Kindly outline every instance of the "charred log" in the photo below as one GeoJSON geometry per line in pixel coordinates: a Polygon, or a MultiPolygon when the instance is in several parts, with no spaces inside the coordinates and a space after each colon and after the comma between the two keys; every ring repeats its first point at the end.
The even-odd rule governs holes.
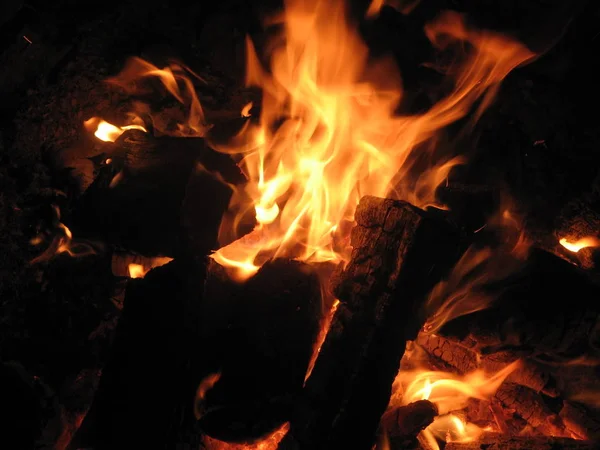
{"type": "Polygon", "coordinates": [[[438,409],[434,404],[426,400],[421,400],[387,411],[382,417],[380,425],[390,440],[392,448],[405,448],[416,443],[417,435],[424,429],[430,425],[438,414],[438,409]]]}
{"type": "Polygon", "coordinates": [[[451,442],[446,445],[445,450],[480,450],[484,448],[487,450],[553,450],[557,449],[570,450],[591,450],[597,448],[597,444],[589,441],[584,441],[567,438],[539,436],[540,437],[508,437],[497,434],[489,434],[485,433],[482,438],[472,442],[463,443],[457,442],[451,442]]]}
{"type": "Polygon", "coordinates": [[[291,423],[291,429],[283,444],[299,448],[370,448],[380,419],[389,401],[392,383],[397,373],[407,339],[413,339],[421,325],[419,310],[420,304],[426,294],[451,265],[457,255],[457,239],[454,229],[444,222],[433,219],[424,212],[404,202],[365,196],[357,207],[356,216],[357,225],[352,232],[352,260],[333,282],[336,294],[341,301],[312,373],[307,381],[303,397],[291,423]]]}
{"type": "Polygon", "coordinates": [[[189,367],[191,355],[201,350],[194,347],[198,342],[197,328],[198,314],[198,294],[201,290],[203,267],[190,261],[174,260],[166,265],[152,270],[142,279],[131,280],[128,286],[121,318],[118,325],[111,355],[104,368],[94,400],[90,409],[69,448],[91,447],[98,449],[154,447],[167,447],[182,440],[188,426],[193,427],[191,403],[196,386],[192,379],[189,367]]]}
{"type": "Polygon", "coordinates": [[[203,325],[203,341],[215,343],[209,352],[215,352],[216,365],[214,369],[221,377],[207,393],[200,410],[200,426],[208,435],[222,441],[237,442],[253,441],[271,432],[288,420],[293,400],[300,394],[319,330],[322,311],[320,281],[313,268],[297,261],[278,259],[267,262],[252,278],[240,284],[231,281],[222,267],[211,261],[204,294],[206,301],[202,311],[206,321],[203,325]]]}
{"type": "Polygon", "coordinates": [[[227,207],[232,190],[226,183],[240,183],[244,181],[243,176],[229,156],[216,153],[207,147],[202,139],[187,139],[164,137],[158,138],[138,130],[128,130],[111,146],[110,151],[101,158],[98,176],[75,206],[70,227],[77,236],[98,239],[147,256],[173,256],[179,252],[202,254],[215,248],[220,220],[227,207]]]}

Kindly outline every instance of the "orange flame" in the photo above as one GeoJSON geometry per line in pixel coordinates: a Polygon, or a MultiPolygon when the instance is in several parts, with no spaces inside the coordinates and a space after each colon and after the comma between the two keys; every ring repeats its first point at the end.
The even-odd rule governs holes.
{"type": "Polygon", "coordinates": [[[84,122],[84,127],[91,132],[99,139],[106,142],[115,142],[125,130],[135,129],[147,132],[146,128],[142,125],[138,123],[133,123],[129,125],[118,127],[97,117],[93,117],[84,122]]]}
{"type": "MultiPolygon", "coordinates": [[[[247,40],[247,85],[262,88],[263,98],[260,121],[248,123],[228,145],[213,143],[217,150],[239,156],[241,166],[250,181],[243,192],[234,192],[231,204],[237,207],[252,199],[244,212],[253,207],[258,225],[250,238],[236,241],[218,250],[212,257],[232,272],[234,277],[245,278],[253,274],[261,264],[261,257],[289,257],[311,262],[347,260],[349,255],[345,224],[352,221],[358,200],[365,195],[385,196],[406,199],[418,207],[436,206],[435,190],[447,177],[453,167],[464,162],[464,158],[457,157],[434,161],[429,169],[422,171],[413,187],[403,187],[399,180],[415,177],[414,161],[420,144],[434,137],[439,130],[468,114],[475,102],[483,97],[477,117],[488,104],[499,83],[512,69],[530,58],[533,54],[523,46],[499,35],[468,29],[460,15],[448,13],[426,27],[427,36],[440,48],[450,40],[471,42],[473,49],[464,63],[453,72],[454,89],[428,111],[419,115],[399,117],[393,114],[403,94],[397,69],[390,59],[367,65],[368,49],[347,22],[344,2],[287,0],[284,14],[275,21],[284,24],[283,36],[272,47],[269,73],[262,68],[251,41],[247,40]]],[[[236,220],[222,227],[221,242],[232,242],[222,234],[235,228],[236,220]]]]}
{"type": "Polygon", "coordinates": [[[438,371],[419,370],[409,371],[400,371],[393,385],[394,393],[390,402],[389,408],[405,405],[418,400],[429,400],[437,406],[440,416],[422,432],[419,438],[425,441],[429,449],[440,449],[437,440],[460,442],[470,442],[486,431],[491,431],[468,422],[460,415],[459,411],[467,406],[468,400],[472,398],[484,400],[491,397],[510,374],[521,365],[521,361],[515,361],[494,374],[488,376],[483,370],[478,370],[462,375],[438,371]]]}
{"type": "Polygon", "coordinates": [[[578,240],[574,242],[569,242],[566,238],[562,238],[558,241],[563,247],[570,251],[575,253],[579,252],[582,248],[596,247],[600,247],[600,239],[591,236],[587,236],[578,240]]]}
{"type": "MultiPolygon", "coordinates": [[[[139,94],[152,88],[141,82],[145,80],[158,79],[164,88],[180,103],[187,109],[187,117],[178,123],[175,130],[164,128],[155,122],[154,129],[166,134],[177,136],[203,136],[208,128],[205,122],[205,116],[195,89],[192,78],[204,83],[205,81],[188,67],[180,63],[172,62],[166,67],[160,69],[154,65],[140,58],[134,57],[129,59],[124,69],[117,75],[106,81],[111,84],[117,86],[131,94],[139,94]]],[[[139,102],[135,104],[139,113],[149,113],[150,109],[148,105],[139,102]]]]}

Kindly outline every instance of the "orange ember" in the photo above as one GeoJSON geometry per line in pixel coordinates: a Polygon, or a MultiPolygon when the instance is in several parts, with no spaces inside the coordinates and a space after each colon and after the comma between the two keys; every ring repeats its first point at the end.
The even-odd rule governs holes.
{"type": "Polygon", "coordinates": [[[499,83],[511,70],[533,56],[523,45],[499,35],[470,29],[459,14],[446,13],[426,28],[427,37],[439,48],[449,40],[469,42],[474,48],[454,74],[454,89],[427,112],[411,116],[397,116],[393,113],[403,96],[399,73],[391,59],[368,63],[368,48],[348,22],[344,2],[286,0],[284,13],[273,21],[283,25],[283,33],[271,48],[269,72],[262,67],[251,40],[247,40],[247,85],[261,88],[264,95],[259,121],[247,123],[237,136],[226,145],[214,144],[216,150],[236,155],[249,181],[244,192],[234,192],[231,205],[246,212],[253,208],[258,223],[252,238],[235,241],[237,220],[222,224],[221,242],[233,242],[211,255],[237,278],[245,278],[255,273],[262,262],[270,257],[290,257],[309,262],[339,262],[348,260],[349,249],[344,231],[351,222],[358,200],[365,195],[405,199],[418,207],[437,206],[435,192],[454,166],[465,161],[457,157],[433,161],[429,169],[422,172],[413,188],[400,187],[400,181],[409,174],[415,176],[410,164],[419,145],[434,137],[439,130],[465,116],[479,99],[483,99],[480,108],[487,106],[499,83]]]}

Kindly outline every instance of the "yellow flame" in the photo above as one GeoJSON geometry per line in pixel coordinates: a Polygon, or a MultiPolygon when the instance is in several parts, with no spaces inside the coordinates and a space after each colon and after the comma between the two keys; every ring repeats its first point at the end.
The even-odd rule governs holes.
{"type": "Polygon", "coordinates": [[[128,267],[129,278],[143,278],[151,269],[162,266],[173,260],[169,257],[148,257],[137,263],[130,263],[128,267]]]}
{"type": "MultiPolygon", "coordinates": [[[[419,207],[436,206],[435,190],[447,177],[453,167],[464,162],[463,157],[433,159],[429,168],[416,170],[414,166],[418,151],[424,152],[422,144],[435,136],[438,131],[466,115],[478,99],[484,97],[483,107],[487,106],[497,84],[515,67],[533,55],[525,47],[502,36],[469,29],[460,15],[446,14],[427,26],[425,33],[438,48],[448,41],[441,36],[471,43],[473,50],[453,73],[454,89],[428,111],[414,116],[396,116],[394,112],[403,95],[399,74],[391,58],[367,65],[368,49],[347,21],[344,1],[286,0],[283,15],[272,22],[283,23],[283,33],[271,48],[269,72],[263,69],[251,41],[247,39],[247,85],[261,87],[263,94],[260,121],[246,124],[239,134],[226,145],[214,143],[216,150],[236,155],[249,181],[244,191],[234,192],[230,207],[251,203],[244,210],[254,207],[257,225],[252,238],[233,242],[211,256],[240,279],[247,278],[269,257],[292,257],[309,262],[344,261],[350,256],[345,224],[351,223],[358,200],[365,195],[394,197],[407,200],[419,207]],[[414,180],[405,187],[404,179],[414,180]]],[[[224,223],[221,231],[234,229],[240,218],[235,218],[230,224],[224,223]]]]}
{"type": "Polygon", "coordinates": [[[479,369],[463,375],[439,371],[423,370],[403,370],[399,372],[393,387],[394,393],[391,398],[389,408],[405,405],[420,400],[428,400],[435,404],[440,414],[419,436],[430,448],[439,449],[437,440],[460,442],[466,442],[476,439],[482,432],[491,430],[481,428],[474,424],[466,422],[461,416],[459,411],[466,407],[469,399],[473,398],[482,400],[489,399],[512,372],[520,366],[521,361],[515,361],[494,374],[489,375],[479,369]]]}
{"type": "Polygon", "coordinates": [[[583,248],[596,247],[600,247],[600,239],[591,236],[587,236],[578,240],[574,242],[571,242],[565,238],[561,238],[559,241],[560,244],[569,251],[577,253],[583,248]]]}
{"type": "Polygon", "coordinates": [[[93,132],[94,136],[99,139],[106,142],[114,142],[127,130],[135,129],[147,132],[146,128],[142,125],[138,124],[132,124],[120,127],[116,126],[97,117],[92,117],[84,122],[84,125],[87,130],[93,132]]]}

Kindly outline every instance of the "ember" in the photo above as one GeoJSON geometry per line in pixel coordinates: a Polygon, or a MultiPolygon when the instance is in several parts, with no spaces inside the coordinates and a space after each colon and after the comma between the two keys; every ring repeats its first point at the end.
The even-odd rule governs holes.
{"type": "MultiPolygon", "coordinates": [[[[25,311],[56,304],[55,293],[80,282],[84,291],[101,291],[102,302],[65,309],[60,328],[78,336],[68,356],[51,351],[62,367],[58,374],[49,370],[51,357],[39,352],[42,363],[24,357],[28,368],[2,363],[7,388],[36,391],[36,446],[59,449],[180,447],[211,450],[389,449],[554,448],[592,448],[600,437],[597,381],[600,341],[600,289],[596,247],[600,247],[599,176],[594,172],[591,191],[577,199],[555,196],[554,222],[540,214],[543,190],[497,164],[510,165],[508,153],[475,151],[518,127],[495,125],[505,79],[512,90],[513,73],[535,73],[581,12],[579,2],[554,8],[543,18],[546,29],[499,31],[477,15],[477,7],[451,2],[460,12],[417,0],[284,0],[281,10],[248,6],[233,23],[215,13],[214,35],[197,47],[193,19],[180,16],[173,25],[181,49],[125,45],[120,36],[113,47],[126,46],[128,57],[120,73],[89,84],[93,90],[70,104],[69,124],[54,127],[56,133],[72,133],[65,142],[52,138],[34,144],[57,152],[34,160],[53,162],[52,175],[30,177],[42,206],[34,208],[28,187],[23,201],[10,203],[11,231],[25,239],[27,276],[22,295],[37,288],[39,301],[25,305],[25,311]],[[227,74],[245,51],[245,86],[238,86],[241,73],[227,74]],[[29,370],[42,371],[52,390],[29,370]],[[58,285],[44,278],[61,273],[58,285]],[[231,25],[234,36],[218,37],[231,25]],[[194,55],[199,47],[213,55],[194,55]]],[[[30,58],[53,32],[30,30],[28,8],[9,20],[30,58]]],[[[553,139],[538,133],[531,137],[529,152],[552,152],[553,139]]],[[[7,361],[35,345],[28,341],[0,354],[7,361]]],[[[32,133],[18,127],[14,147],[30,141],[32,133]]],[[[127,20],[119,30],[135,35],[138,26],[127,20]]],[[[30,117],[28,125],[50,122],[46,112],[43,120],[30,117]]],[[[80,73],[74,63],[55,70],[80,73]]],[[[53,91],[43,110],[62,96],[53,91]]],[[[10,164],[6,173],[27,178],[10,164]]]]}

